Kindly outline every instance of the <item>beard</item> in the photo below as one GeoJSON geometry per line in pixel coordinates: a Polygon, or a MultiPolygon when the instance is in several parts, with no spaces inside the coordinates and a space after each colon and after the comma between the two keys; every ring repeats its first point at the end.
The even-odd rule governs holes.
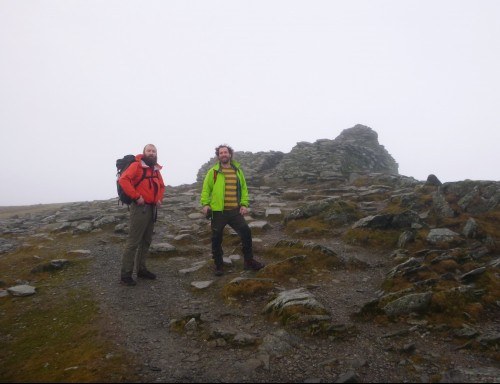
{"type": "Polygon", "coordinates": [[[228,164],[230,162],[231,158],[228,156],[229,157],[224,156],[222,157],[219,158],[219,159],[222,164],[228,164]]]}
{"type": "Polygon", "coordinates": [[[147,165],[151,167],[155,165],[156,165],[157,161],[157,156],[154,155],[146,156],[147,155],[143,156],[143,160],[147,165]]]}

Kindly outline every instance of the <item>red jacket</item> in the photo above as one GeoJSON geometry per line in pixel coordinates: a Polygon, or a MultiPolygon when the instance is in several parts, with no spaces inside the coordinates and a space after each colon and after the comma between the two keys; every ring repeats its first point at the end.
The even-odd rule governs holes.
{"type": "Polygon", "coordinates": [[[163,167],[157,164],[154,166],[154,170],[143,161],[142,162],[143,155],[141,153],[135,157],[137,161],[131,164],[119,178],[119,183],[127,195],[134,200],[137,200],[141,195],[147,204],[154,204],[162,200],[165,190],[165,186],[160,171],[163,167]],[[144,169],[146,169],[145,178],[136,186],[143,176],[144,169]]]}

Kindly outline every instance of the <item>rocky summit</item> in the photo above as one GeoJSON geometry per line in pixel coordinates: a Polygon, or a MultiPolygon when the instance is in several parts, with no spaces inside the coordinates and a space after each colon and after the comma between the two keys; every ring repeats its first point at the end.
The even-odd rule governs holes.
{"type": "MultiPolygon", "coordinates": [[[[256,186],[265,185],[274,185],[284,182],[291,184],[307,184],[330,181],[346,182],[367,173],[374,172],[393,174],[398,175],[398,165],[384,147],[378,143],[378,134],[370,128],[359,124],[351,128],[343,130],[335,140],[324,139],[318,140],[314,143],[300,142],[287,154],[275,151],[254,153],[248,152],[235,152],[234,157],[243,164],[246,177],[248,182],[256,186]]],[[[202,181],[207,171],[216,161],[215,156],[202,166],[197,175],[197,181],[202,181]]]]}
{"type": "Polygon", "coordinates": [[[397,164],[378,141],[376,132],[361,125],[345,130],[336,139],[297,144],[290,152],[235,153],[249,177],[251,211],[246,218],[253,232],[255,257],[266,265],[258,272],[244,270],[238,236],[228,227],[224,238],[224,276],[215,276],[211,259],[209,221],[200,213],[199,198],[202,177],[214,159],[202,166],[195,184],[168,188],[158,218],[148,266],[157,276],[157,280],[139,280],[135,288],[118,284],[121,255],[128,230],[128,209],[114,200],[0,209],[0,375],[3,381],[53,381],[166,382],[499,382],[500,298],[500,181],[462,181],[442,184],[435,174],[423,181],[399,174],[397,164]]]}

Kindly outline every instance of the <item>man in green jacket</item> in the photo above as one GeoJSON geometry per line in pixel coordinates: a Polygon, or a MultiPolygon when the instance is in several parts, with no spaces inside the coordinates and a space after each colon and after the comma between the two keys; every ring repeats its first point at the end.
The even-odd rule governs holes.
{"type": "Polygon", "coordinates": [[[251,231],[243,216],[248,212],[249,202],[247,184],[239,163],[232,160],[234,151],[229,145],[223,144],[215,148],[216,157],[220,160],[205,175],[201,197],[201,204],[205,215],[211,219],[212,241],[212,255],[215,265],[215,275],[220,277],[223,273],[223,253],[222,244],[224,227],[229,224],[241,238],[245,270],[259,270],[265,266],[253,258],[251,231]]]}

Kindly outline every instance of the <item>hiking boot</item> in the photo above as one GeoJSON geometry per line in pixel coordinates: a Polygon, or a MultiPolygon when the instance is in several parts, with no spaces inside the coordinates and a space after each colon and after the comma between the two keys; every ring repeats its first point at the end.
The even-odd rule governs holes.
{"type": "Polygon", "coordinates": [[[244,269],[246,270],[250,270],[257,271],[263,268],[264,266],[264,264],[259,262],[256,260],[252,258],[253,259],[245,260],[244,263],[244,269]]]}
{"type": "Polygon", "coordinates": [[[129,276],[125,276],[127,277],[121,277],[120,283],[123,285],[130,286],[134,286],[136,285],[136,281],[131,277],[129,276]]]}
{"type": "Polygon", "coordinates": [[[223,274],[223,265],[216,265],[215,268],[214,272],[215,276],[222,276],[223,274]]]}
{"type": "Polygon", "coordinates": [[[140,271],[137,273],[137,277],[140,278],[153,280],[156,279],[156,275],[153,273],[147,270],[142,270],[144,271],[140,271]]]}

